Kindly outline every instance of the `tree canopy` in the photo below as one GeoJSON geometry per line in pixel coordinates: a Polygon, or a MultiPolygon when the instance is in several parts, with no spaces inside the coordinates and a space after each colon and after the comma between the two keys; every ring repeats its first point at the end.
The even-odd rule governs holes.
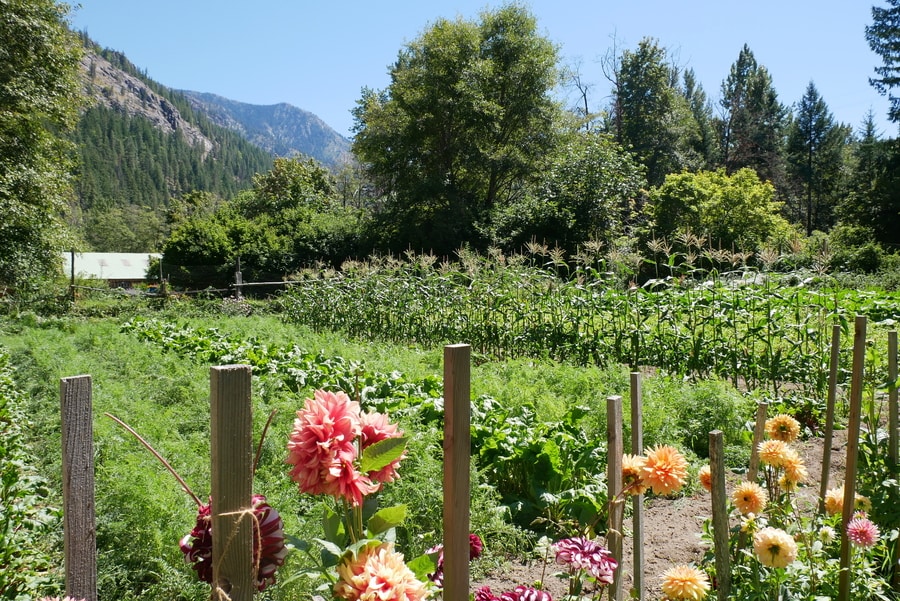
{"type": "Polygon", "coordinates": [[[900,0],[887,0],[888,7],[872,7],[873,23],[865,28],[865,36],[872,50],[882,58],[882,65],[874,69],[878,78],[870,78],[870,82],[880,93],[889,97],[890,105],[888,116],[891,121],[900,122],[900,96],[893,95],[891,91],[900,85],[900,0]]]}
{"type": "Polygon", "coordinates": [[[411,247],[444,253],[456,250],[463,242],[479,240],[479,230],[494,207],[514,199],[539,170],[543,156],[553,148],[559,108],[550,93],[557,81],[557,50],[551,42],[537,33],[536,19],[522,6],[511,5],[482,13],[479,22],[441,19],[401,50],[391,70],[391,83],[385,91],[364,90],[355,110],[355,153],[387,200],[379,222],[396,250],[411,247]]]}
{"type": "Polygon", "coordinates": [[[49,0],[4,0],[0,6],[0,121],[0,249],[0,285],[17,286],[58,269],[66,231],[62,219],[71,198],[70,157],[71,146],[62,135],[76,124],[80,100],[78,74],[81,43],[67,28],[68,6],[49,0]]]}

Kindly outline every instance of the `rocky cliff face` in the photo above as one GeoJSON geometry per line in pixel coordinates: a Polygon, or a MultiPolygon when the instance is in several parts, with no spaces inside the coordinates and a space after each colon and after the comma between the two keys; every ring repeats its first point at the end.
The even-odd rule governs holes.
{"type": "Polygon", "coordinates": [[[204,135],[199,128],[185,120],[178,110],[170,101],[154,92],[144,81],[123,71],[98,54],[88,51],[82,59],[83,83],[85,92],[91,101],[130,115],[138,115],[144,117],[160,129],[174,133],[179,131],[193,147],[202,146],[205,153],[213,149],[213,142],[204,135]]]}

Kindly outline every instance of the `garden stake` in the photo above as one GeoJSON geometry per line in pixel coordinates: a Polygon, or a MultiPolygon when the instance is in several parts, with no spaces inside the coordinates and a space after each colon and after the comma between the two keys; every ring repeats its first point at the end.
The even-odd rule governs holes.
{"type": "Polygon", "coordinates": [[[850,393],[850,408],[848,426],[848,435],[844,495],[841,528],[841,551],[838,601],[850,601],[850,570],[852,547],[847,535],[847,526],[855,511],[856,480],[861,416],[862,393],[866,344],[866,325],[867,321],[865,316],[856,316],[855,321],[851,388],[850,393]]]}
{"type": "Polygon", "coordinates": [[[470,421],[470,368],[471,346],[466,344],[444,346],[444,464],[443,483],[444,499],[443,514],[444,544],[444,564],[443,601],[468,601],[469,597],[470,461],[471,444],[470,421]]]}
{"type": "Polygon", "coordinates": [[[823,455],[820,488],[819,513],[825,513],[825,497],[829,487],[831,457],[834,419],[840,351],[840,339],[841,327],[838,323],[832,326],[832,336],[830,362],[824,436],[823,447],[823,455]]]}
{"type": "Polygon", "coordinates": [[[248,514],[252,515],[252,481],[253,453],[251,397],[251,367],[247,365],[227,365],[210,368],[211,462],[211,486],[212,532],[229,534],[213,536],[213,591],[226,593],[232,601],[251,601],[255,592],[253,581],[253,523],[248,514]]]}
{"type": "MultiPolygon", "coordinates": [[[[639,494],[632,497],[633,524],[633,587],[632,596],[639,601],[643,599],[644,592],[643,587],[643,570],[644,566],[643,545],[643,494],[639,494]]],[[[631,372],[631,424],[632,436],[631,453],[636,456],[641,455],[643,451],[642,404],[641,372],[631,372]]]]}
{"type": "Polygon", "coordinates": [[[747,481],[753,482],[757,481],[759,462],[759,453],[758,448],[764,437],[765,433],[765,425],[767,414],[767,402],[759,402],[757,406],[756,420],[748,472],[747,475],[747,481]]]}
{"type": "Polygon", "coordinates": [[[726,501],[727,497],[725,475],[724,447],[724,433],[720,430],[713,430],[709,434],[713,531],[715,555],[717,601],[727,601],[729,597],[731,573],[730,563],[729,530],[729,517],[726,501]]]}
{"type": "MultiPolygon", "coordinates": [[[[889,393],[888,397],[889,409],[889,456],[893,475],[896,480],[898,473],[898,463],[900,459],[898,455],[898,440],[900,436],[898,420],[898,390],[897,386],[898,370],[898,339],[896,330],[890,330],[888,334],[888,365],[889,393]]],[[[893,564],[891,579],[894,590],[900,590],[900,550],[900,538],[894,544],[892,552],[893,564]]]]}
{"type": "Polygon", "coordinates": [[[607,546],[613,557],[620,567],[615,570],[613,582],[609,588],[609,601],[622,601],[622,562],[623,548],[622,533],[624,510],[622,467],[623,444],[622,435],[622,396],[616,396],[607,397],[607,460],[608,464],[607,483],[609,503],[608,517],[607,546]]]}
{"type": "Polygon", "coordinates": [[[65,589],[67,597],[89,601],[98,601],[95,514],[95,497],[92,410],[92,382],[90,374],[60,379],[62,457],[65,589]]]}

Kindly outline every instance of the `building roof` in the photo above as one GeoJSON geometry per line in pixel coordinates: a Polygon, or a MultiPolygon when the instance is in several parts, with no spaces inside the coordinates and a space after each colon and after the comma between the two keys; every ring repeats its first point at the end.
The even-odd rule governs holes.
{"type": "MultiPolygon", "coordinates": [[[[82,278],[120,281],[124,280],[137,281],[142,281],[146,279],[146,274],[151,258],[158,258],[162,256],[158,253],[75,253],[75,275],[82,278]]],[[[71,252],[63,252],[63,264],[64,272],[67,276],[71,273],[72,257],[71,252]]]]}

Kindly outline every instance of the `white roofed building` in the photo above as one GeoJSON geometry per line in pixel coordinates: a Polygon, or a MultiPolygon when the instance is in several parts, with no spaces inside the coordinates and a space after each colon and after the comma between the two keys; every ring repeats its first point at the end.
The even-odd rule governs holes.
{"type": "Polygon", "coordinates": [[[147,278],[147,272],[151,259],[160,258],[162,254],[156,253],[105,253],[95,252],[77,253],[63,252],[63,263],[64,275],[69,276],[72,272],[72,261],[74,255],[74,274],[76,278],[103,280],[107,281],[111,287],[131,288],[134,284],[144,282],[147,278]]]}

